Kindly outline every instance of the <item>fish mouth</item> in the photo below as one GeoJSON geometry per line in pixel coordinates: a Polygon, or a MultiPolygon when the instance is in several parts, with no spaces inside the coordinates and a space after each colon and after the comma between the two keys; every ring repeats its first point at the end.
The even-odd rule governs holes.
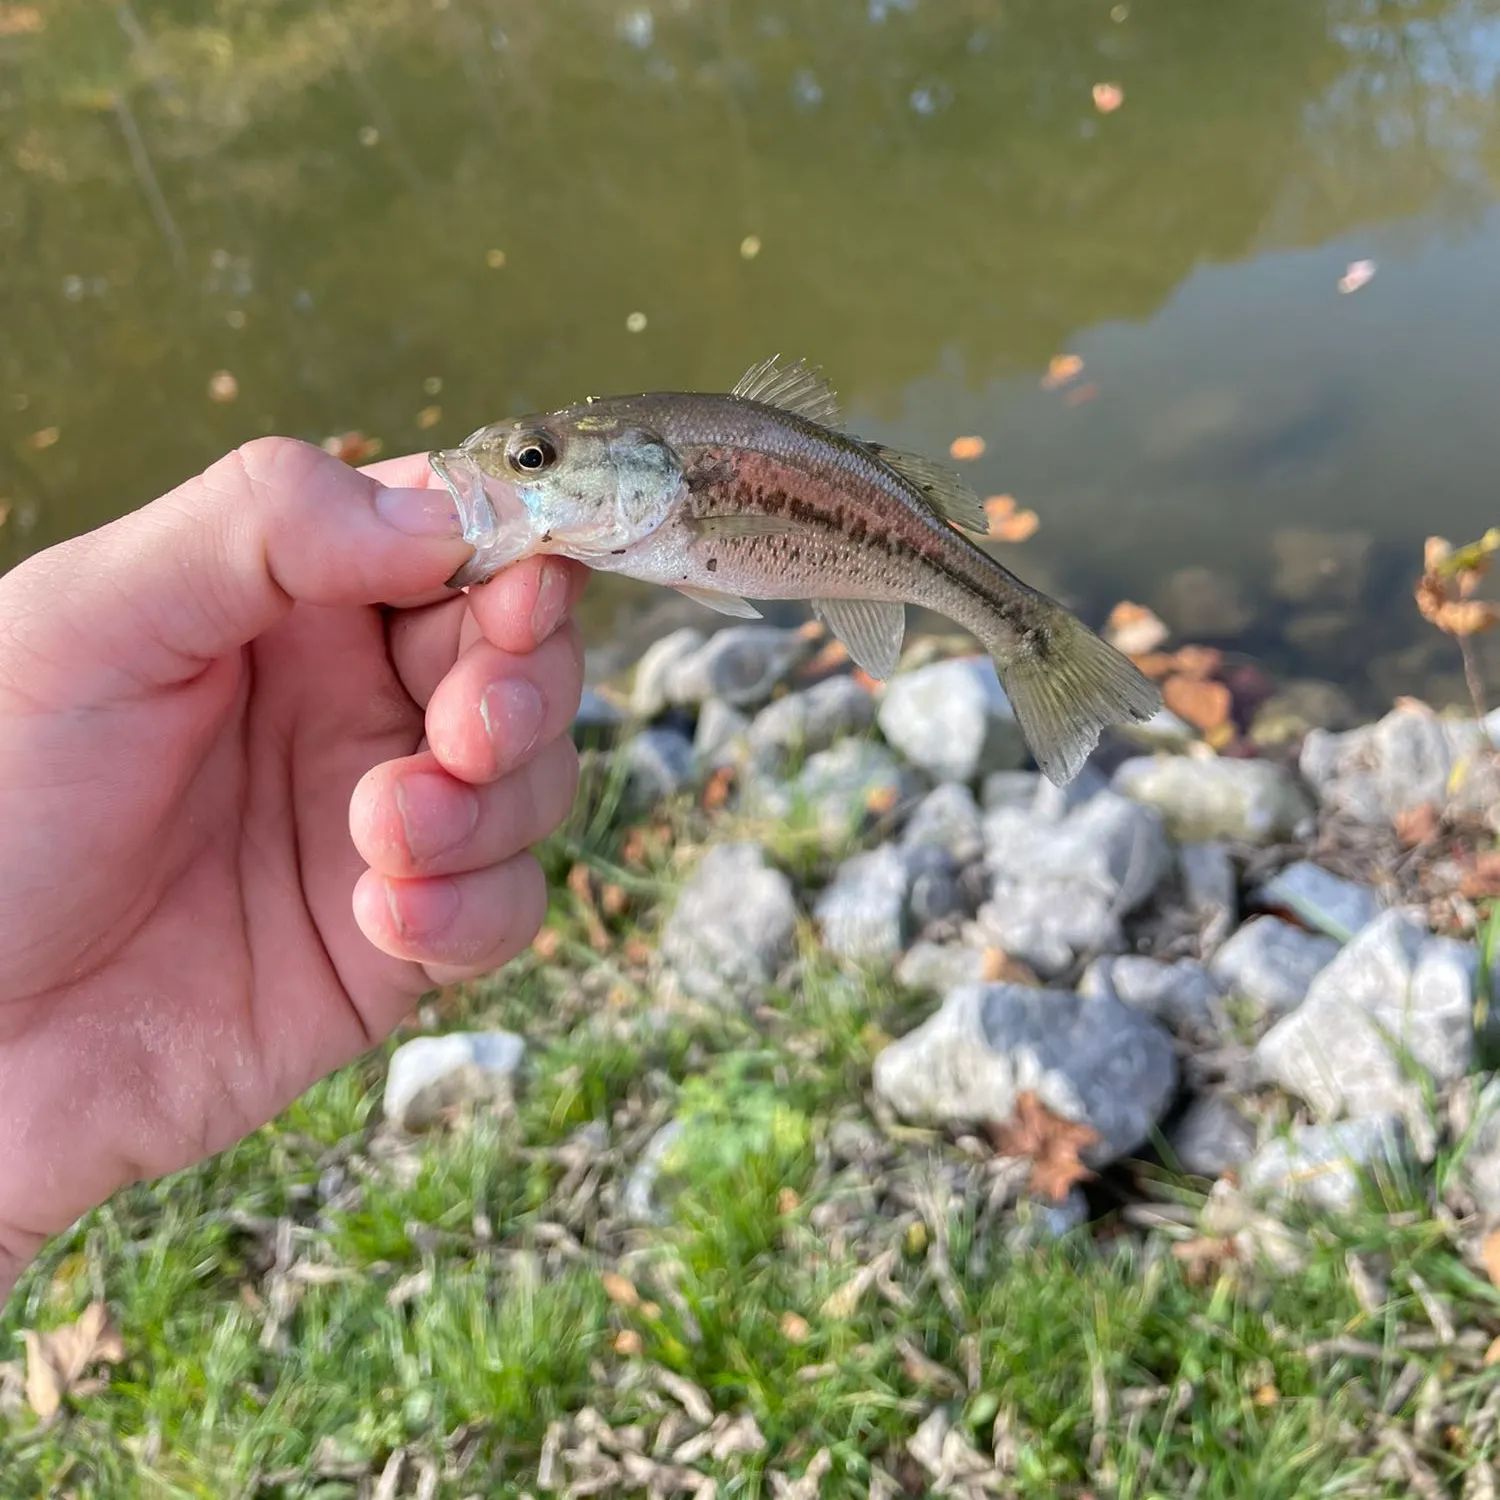
{"type": "Polygon", "coordinates": [[[473,555],[445,582],[454,590],[485,582],[501,568],[525,555],[531,542],[526,505],[515,485],[485,475],[472,456],[461,449],[450,449],[429,454],[429,464],[453,498],[463,527],[462,539],[475,549],[473,555]]]}

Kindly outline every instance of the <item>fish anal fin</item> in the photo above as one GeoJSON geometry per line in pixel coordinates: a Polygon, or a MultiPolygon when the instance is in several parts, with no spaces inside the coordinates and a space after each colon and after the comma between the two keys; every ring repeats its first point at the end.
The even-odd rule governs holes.
{"type": "Polygon", "coordinates": [[[737,397],[771,406],[827,427],[834,428],[840,426],[841,417],[835,392],[817,368],[802,360],[783,365],[778,354],[749,368],[730,393],[737,397]]]}
{"type": "Polygon", "coordinates": [[[982,502],[958,474],[946,465],[922,455],[867,440],[864,446],[921,492],[930,507],[947,521],[966,530],[980,534],[988,534],[989,522],[982,502]]]}
{"type": "Polygon", "coordinates": [[[686,585],[677,585],[677,591],[686,597],[718,613],[735,618],[750,619],[764,618],[757,608],[742,597],[720,591],[686,585]]]}
{"type": "Polygon", "coordinates": [[[862,599],[819,599],[810,601],[814,613],[847,648],[854,663],[874,679],[885,680],[893,674],[900,658],[905,632],[905,607],[903,603],[862,599]]]}

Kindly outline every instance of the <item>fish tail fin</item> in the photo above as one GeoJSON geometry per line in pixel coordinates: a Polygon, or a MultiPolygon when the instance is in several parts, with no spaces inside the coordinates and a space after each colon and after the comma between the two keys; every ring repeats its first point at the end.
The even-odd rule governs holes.
{"type": "Polygon", "coordinates": [[[1161,693],[1136,665],[1061,606],[1048,601],[1044,615],[1019,643],[1013,634],[984,641],[1033,755],[1046,777],[1059,787],[1067,784],[1079,773],[1107,725],[1150,720],[1162,707],[1161,693]]]}

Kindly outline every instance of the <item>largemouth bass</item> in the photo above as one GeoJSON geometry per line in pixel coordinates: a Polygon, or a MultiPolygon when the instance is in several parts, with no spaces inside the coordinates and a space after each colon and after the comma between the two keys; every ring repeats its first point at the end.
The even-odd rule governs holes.
{"type": "Polygon", "coordinates": [[[759,618],[750,600],[806,600],[859,666],[877,680],[893,674],[903,645],[907,603],[928,607],[972,633],[988,652],[1038,766],[1058,786],[1075,777],[1108,724],[1145,721],[1162,706],[1158,690],[1136,667],[1055,600],[1027,585],[962,533],[988,531],[983,504],[954,471],[922,456],[844,433],[834,392],[814,368],[773,358],[751,368],[728,394],[660,393],[588,400],[566,409],[489,424],[429,460],[457,502],[474,555],[448,582],[456,588],[482,582],[509,563],[538,552],[568,556],[592,568],[670,587],[728,616],[759,618]]]}

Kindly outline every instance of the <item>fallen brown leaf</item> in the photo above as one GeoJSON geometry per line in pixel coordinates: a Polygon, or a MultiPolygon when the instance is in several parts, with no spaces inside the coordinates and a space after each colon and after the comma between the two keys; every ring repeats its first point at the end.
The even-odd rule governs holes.
{"type": "Polygon", "coordinates": [[[1033,1163],[1029,1182],[1032,1189],[1060,1202],[1075,1183],[1092,1178],[1095,1174],[1080,1161],[1079,1152],[1100,1140],[1099,1134],[1092,1126],[1063,1118],[1047,1108],[1033,1091],[1025,1090],[1018,1095],[1011,1119],[989,1129],[994,1148],[1002,1155],[1029,1158],[1033,1163]]]}
{"type": "Polygon", "coordinates": [[[601,1285],[608,1299],[621,1307],[637,1307],[641,1299],[634,1283],[618,1272],[606,1271],[601,1274],[601,1285]]]}
{"type": "Polygon", "coordinates": [[[874,787],[865,796],[865,806],[873,816],[882,817],[890,813],[895,807],[899,799],[898,788],[891,786],[874,787]]]}
{"type": "Polygon", "coordinates": [[[949,451],[952,458],[959,461],[972,461],[982,456],[986,449],[986,443],[983,437],[970,435],[957,437],[949,444],[949,451]]]}
{"type": "Polygon", "coordinates": [[[715,812],[722,810],[728,803],[736,778],[736,770],[732,765],[725,765],[712,772],[705,784],[701,800],[704,811],[715,812]]]}
{"type": "Polygon", "coordinates": [[[625,888],[617,883],[611,882],[603,886],[600,893],[600,905],[606,915],[618,917],[624,914],[629,906],[629,895],[625,888]]]}
{"type": "Polygon", "coordinates": [[[1438,807],[1429,801],[1402,809],[1395,814],[1392,820],[1394,830],[1401,843],[1406,847],[1411,848],[1427,841],[1437,833],[1440,825],[1440,815],[1438,807]]]}
{"type": "Polygon", "coordinates": [[[1490,1343],[1483,1357],[1483,1365],[1490,1366],[1500,1362],[1500,1335],[1497,1335],[1490,1343]]]}
{"type": "Polygon", "coordinates": [[[29,1406],[45,1422],[55,1415],[66,1395],[86,1392],[82,1378],[84,1371],[94,1364],[118,1364],[126,1357],[121,1337],[111,1323],[105,1303],[96,1301],[73,1323],[45,1332],[22,1330],[21,1337],[27,1353],[26,1395],[29,1406]]]}
{"type": "Polygon", "coordinates": [[[1152,680],[1159,681],[1171,674],[1176,668],[1176,653],[1149,652],[1131,656],[1134,663],[1143,674],[1152,680]]]}
{"type": "Polygon", "coordinates": [[[1487,1233],[1482,1243],[1481,1252],[1484,1265],[1493,1285],[1500,1287],[1500,1228],[1487,1233]]]}
{"type": "Polygon", "coordinates": [[[811,1336],[811,1326],[805,1318],[794,1312],[783,1313],[779,1326],[782,1336],[792,1343],[801,1345],[811,1336]]]}
{"type": "Polygon", "coordinates": [[[0,38],[41,33],[45,27],[45,18],[40,8],[34,5],[20,4],[0,4],[0,38]]]}
{"type": "Polygon", "coordinates": [[[642,1353],[644,1346],[642,1335],[636,1329],[622,1329],[616,1335],[613,1342],[613,1347],[616,1353],[626,1357],[634,1357],[642,1353]]]}
{"type": "Polygon", "coordinates": [[[611,937],[603,922],[594,900],[592,875],[588,866],[580,861],[574,864],[568,874],[566,881],[567,888],[576,898],[587,933],[589,946],[598,952],[607,952],[612,945],[611,937]]]}
{"type": "Polygon", "coordinates": [[[800,1205],[801,1200],[796,1191],[788,1187],[783,1187],[777,1193],[777,1212],[784,1215],[795,1212],[800,1205]]]}
{"type": "Polygon", "coordinates": [[[1216,729],[1228,722],[1232,705],[1231,693],[1225,685],[1219,682],[1180,675],[1170,676],[1162,686],[1163,702],[1170,711],[1204,733],[1216,729]]]}
{"type": "Polygon", "coordinates": [[[1215,1277],[1225,1265],[1237,1260],[1239,1255],[1233,1238],[1213,1236],[1198,1236],[1187,1240],[1175,1242],[1171,1249],[1172,1256],[1183,1265],[1185,1278],[1191,1285],[1202,1285],[1215,1277]]]}
{"type": "Polygon", "coordinates": [[[1221,652],[1214,648],[1192,645],[1179,648],[1175,655],[1175,668],[1181,675],[1192,678],[1209,678],[1220,670],[1223,660],[1221,652]]]}
{"type": "Polygon", "coordinates": [[[797,633],[800,639],[809,642],[814,642],[822,640],[826,633],[826,627],[822,621],[816,618],[810,618],[797,628],[797,633]]]}
{"type": "Polygon", "coordinates": [[[29,447],[36,451],[42,451],[56,444],[60,437],[60,428],[56,426],[50,426],[38,430],[32,433],[27,440],[29,447]]]}
{"type": "Polygon", "coordinates": [[[1035,988],[1041,988],[1041,982],[1037,975],[1024,963],[1012,957],[999,947],[991,946],[984,949],[981,958],[981,980],[988,983],[1013,983],[1035,988]]]}
{"type": "Polygon", "coordinates": [[[1459,894],[1472,901],[1500,895],[1500,850],[1482,850],[1474,853],[1459,879],[1459,894]]]}
{"type": "Polygon", "coordinates": [[[633,935],[624,942],[621,951],[621,955],[625,962],[636,967],[646,967],[651,963],[654,953],[651,945],[638,935],[633,935]]]}
{"type": "Polygon", "coordinates": [[[321,446],[324,450],[351,466],[357,466],[370,462],[383,450],[383,443],[380,439],[368,437],[359,431],[350,431],[325,438],[321,446]]]}
{"type": "Polygon", "coordinates": [[[437,405],[430,405],[418,411],[415,420],[419,429],[426,430],[436,426],[442,419],[442,408],[437,405]]]}
{"type": "Polygon", "coordinates": [[[838,639],[831,639],[824,644],[813,657],[804,664],[797,675],[804,680],[815,680],[823,677],[847,664],[849,657],[848,648],[838,639]]]}
{"type": "Polygon", "coordinates": [[[1123,89],[1117,84],[1110,82],[1103,82],[1093,85],[1092,96],[1095,107],[1101,113],[1112,113],[1122,106],[1124,98],[1123,89]]]}

